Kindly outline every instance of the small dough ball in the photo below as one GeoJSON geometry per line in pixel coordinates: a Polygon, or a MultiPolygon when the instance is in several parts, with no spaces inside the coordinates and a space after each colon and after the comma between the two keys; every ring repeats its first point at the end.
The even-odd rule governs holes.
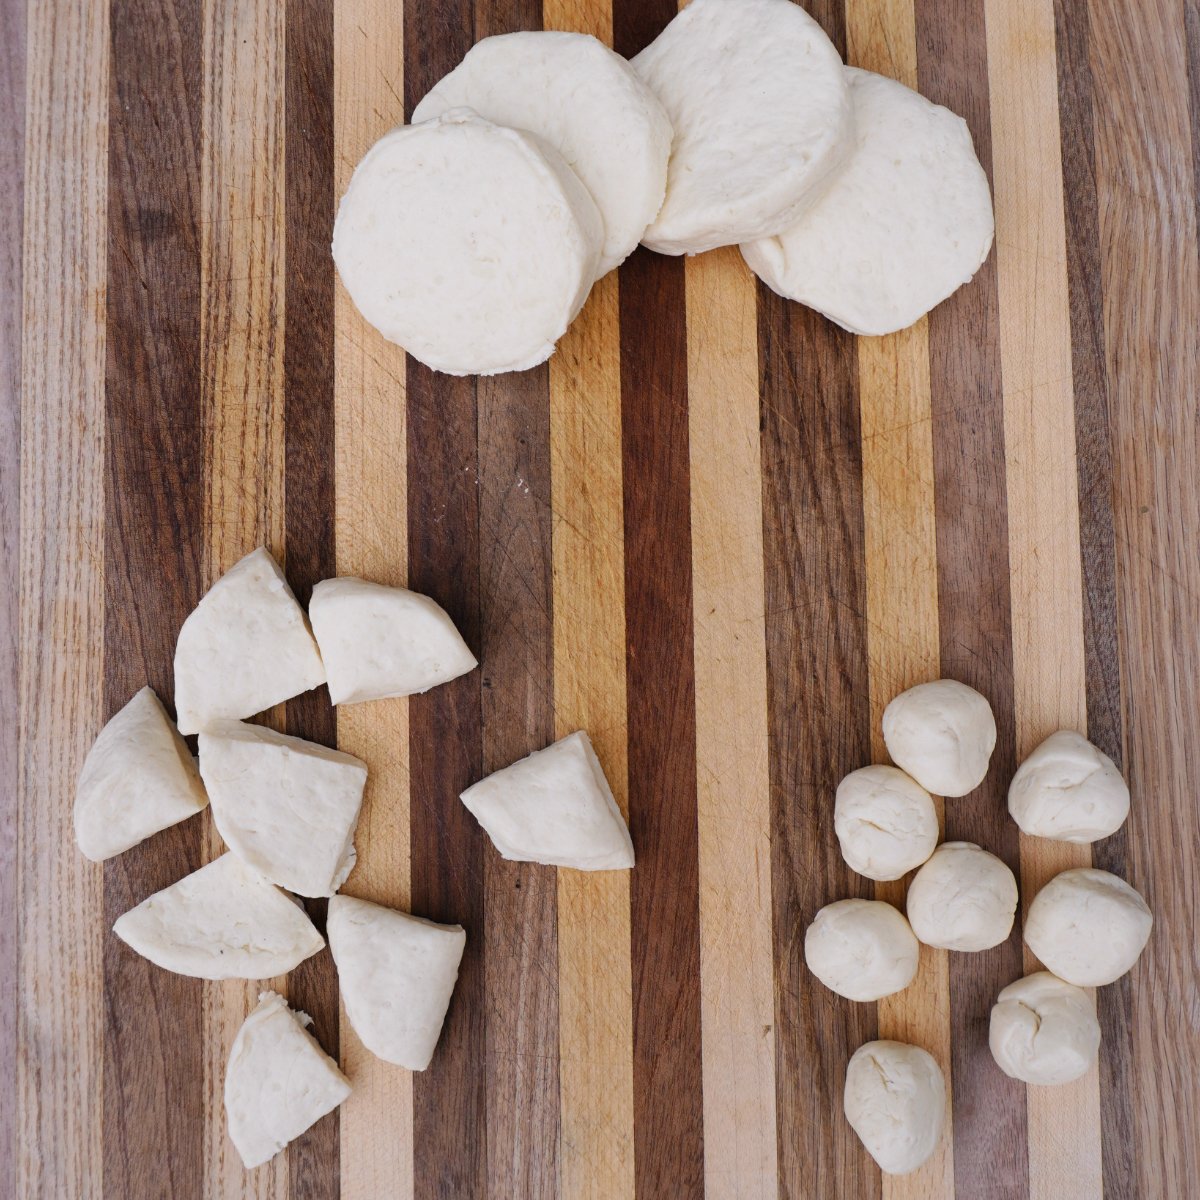
{"type": "Polygon", "coordinates": [[[809,968],[823,984],[838,994],[854,1001],[872,1001],[902,990],[913,980],[919,963],[919,944],[904,916],[889,903],[862,899],[846,899],[826,906],[819,911],[808,928],[805,940],[805,957],[809,968]]]}
{"type": "Polygon", "coordinates": [[[909,888],[906,907],[909,922],[918,939],[927,945],[958,951],[981,951],[1002,943],[1011,932],[1018,896],[1016,880],[1010,868],[996,856],[969,842],[952,842],[941,845],[915,876],[909,888]]]}
{"type": "Polygon", "coordinates": [[[844,1110],[847,1120],[883,1172],[898,1175],[907,1174],[922,1165],[934,1151],[942,1132],[946,1105],[945,1079],[935,1059],[923,1049],[895,1041],[871,1041],[858,1049],[848,1064],[844,1096],[844,1110]]]}
{"type": "Polygon", "coordinates": [[[932,794],[959,798],[982,784],[998,736],[991,706],[979,692],[957,680],[943,679],[913,687],[894,698],[884,711],[882,727],[887,750],[895,763],[932,794]]]}
{"type": "Polygon", "coordinates": [[[886,881],[898,879],[927,860],[936,848],[939,832],[937,814],[930,794],[901,770],[890,766],[874,765],[855,771],[845,777],[837,788],[834,817],[835,829],[845,861],[855,872],[875,880],[886,881]]]}
{"type": "Polygon", "coordinates": [[[1130,801],[1129,788],[1111,759],[1076,731],[1064,730],[1052,734],[1019,766],[1008,793],[1008,809],[1024,834],[1076,843],[1090,843],[1116,833],[1128,816],[1130,801]]]}
{"type": "Polygon", "coordinates": [[[1131,969],[1148,941],[1154,919],[1144,899],[1133,887],[1113,874],[1095,868],[1079,868],[1062,872],[1043,887],[1031,903],[1025,925],[1025,942],[1046,967],[1061,978],[1080,987],[1100,986],[1113,982],[1131,969]]]}
{"type": "Polygon", "coordinates": [[[991,1012],[989,1042],[993,1058],[1007,1075],[1030,1084],[1055,1085],[1071,1082],[1086,1073],[1097,1057],[1101,1036],[1094,1003],[1088,993],[1045,970],[1018,980],[1002,990],[991,1012]]]}

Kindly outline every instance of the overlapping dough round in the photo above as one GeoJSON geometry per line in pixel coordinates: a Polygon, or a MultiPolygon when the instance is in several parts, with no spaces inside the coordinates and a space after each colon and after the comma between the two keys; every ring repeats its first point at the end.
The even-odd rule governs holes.
{"type": "Polygon", "coordinates": [[[381,138],[360,162],[340,206],[333,234],[333,254],[342,280],[361,313],[379,331],[429,367],[451,374],[492,374],[526,369],[545,360],[584,302],[593,281],[604,237],[603,222],[589,193],[555,150],[528,132],[500,127],[465,109],[455,109],[432,121],[398,128],[381,138]]]}

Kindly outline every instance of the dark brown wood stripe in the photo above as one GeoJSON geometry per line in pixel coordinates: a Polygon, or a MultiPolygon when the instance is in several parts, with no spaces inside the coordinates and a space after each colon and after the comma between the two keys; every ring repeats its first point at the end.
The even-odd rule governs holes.
{"type": "MultiPolygon", "coordinates": [[[[26,16],[24,0],[0,0],[0,22],[6,33],[0,44],[0,269],[0,295],[10,299],[0,310],[0,686],[11,699],[19,695],[18,657],[20,504],[22,289],[24,174],[26,16]]],[[[15,983],[18,977],[16,840],[19,766],[19,721],[11,719],[0,723],[0,975],[15,983]]],[[[17,1005],[0,1006],[0,1163],[0,1195],[17,1195],[17,1005]]]]}
{"type": "MultiPolygon", "coordinates": [[[[1089,14],[1086,0],[1056,0],[1055,17],[1071,325],[1082,567],[1088,737],[1120,766],[1124,763],[1124,725],[1118,633],[1110,416],[1105,356],[1095,160],[1089,14]]],[[[1134,1195],[1136,1146],[1132,1109],[1131,983],[1128,976],[1097,992],[1097,1009],[1103,1032],[1100,1062],[1103,1175],[1105,1194],[1113,1198],[1134,1195]]],[[[1093,865],[1126,877],[1128,827],[1093,846],[1093,865]]]]}
{"type": "MultiPolygon", "coordinates": [[[[288,0],[285,19],[285,305],[284,366],[285,394],[285,547],[287,576],[301,603],[306,605],[314,583],[335,574],[334,381],[334,274],[329,248],[334,209],[333,100],[333,0],[288,0]]],[[[287,1147],[289,1189],[292,1200],[332,1200],[340,1195],[339,1120],[335,1110],[287,1147]]],[[[338,1057],[339,1007],[336,971],[330,955],[323,953],[304,962],[288,977],[289,1003],[313,1017],[313,1032],[325,1050],[338,1057]]],[[[288,732],[330,746],[336,745],[336,717],[323,688],[288,701],[284,718],[288,732]]],[[[326,901],[308,901],[309,912],[323,929],[326,901]]]]}
{"type": "MultiPolygon", "coordinates": [[[[414,1189],[416,1198],[486,1197],[488,1169],[484,835],[458,799],[459,794],[482,775],[481,679],[475,672],[410,701],[411,891],[413,911],[434,920],[460,923],[467,929],[467,945],[456,990],[436,1056],[428,1070],[414,1077],[414,1189]]],[[[442,604],[477,655],[481,649],[477,380],[434,373],[410,358],[407,369],[409,586],[442,604]]],[[[408,114],[433,84],[458,63],[475,40],[470,0],[406,0],[404,39],[405,108],[408,114]]]]}
{"type": "MultiPolygon", "coordinates": [[[[938,561],[941,672],[977,688],[992,702],[999,735],[987,781],[968,798],[946,801],[946,838],[975,842],[1002,858],[1019,875],[1018,830],[1006,812],[1006,790],[1015,768],[1015,732],[1003,412],[999,340],[995,250],[971,283],[930,314],[929,332],[938,561]]],[[[956,1188],[970,1197],[1026,1197],[1028,1193],[1027,1111],[1023,1087],[1000,1072],[986,1047],[989,1012],[998,990],[1022,974],[1020,930],[1016,927],[1004,945],[983,953],[950,955],[952,1081],[956,1188]]],[[[989,101],[983,0],[971,0],[954,21],[933,0],[916,0],[918,71],[922,93],[966,118],[984,169],[991,175],[989,101]]]]}
{"type": "MultiPolygon", "coordinates": [[[[177,630],[202,593],[204,447],[200,395],[199,149],[201,112],[201,6],[197,1],[115,0],[111,10],[106,399],[105,580],[105,718],[148,682],[169,706],[172,699],[172,661],[177,630]]],[[[103,1099],[105,1192],[125,1198],[200,1195],[203,1177],[204,1081],[200,982],[157,969],[109,935],[104,940],[105,1009],[103,1099]]],[[[200,865],[200,823],[194,820],[164,832],[104,865],[104,923],[200,865]]]]}

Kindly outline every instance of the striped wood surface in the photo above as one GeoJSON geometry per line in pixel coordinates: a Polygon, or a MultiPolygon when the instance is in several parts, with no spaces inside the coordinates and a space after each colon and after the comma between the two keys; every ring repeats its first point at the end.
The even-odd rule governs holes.
{"type": "Polygon", "coordinates": [[[526,1198],[827,1197],[831,1200],[1183,1198],[1200,1178],[1197,920],[1200,852],[1200,257],[1200,16],[1191,0],[812,0],[809,7],[851,61],[895,76],[966,116],[996,192],[997,247],[975,282],[909,332],[859,341],[757,286],[732,250],[685,262],[640,252],[603,282],[547,367],[480,382],[430,374],[366,328],[336,283],[327,248],[335,201],[359,155],[482,35],[520,28],[581,29],[633,54],[671,17],[672,0],[30,0],[0,0],[0,293],[0,682],[10,700],[0,727],[0,975],[10,984],[0,1011],[0,1195],[49,1197],[526,1198]],[[424,697],[332,711],[319,692],[268,715],[280,727],[363,754],[373,767],[350,892],[462,923],[471,931],[460,986],[434,1067],[415,1077],[371,1059],[344,1020],[327,954],[279,982],[355,1080],[355,1096],[268,1167],[247,1176],[226,1138],[220,1099],[225,1055],[258,985],[198,983],[152,969],[105,932],[118,913],[219,851],[206,816],[98,868],[74,852],[70,816],[74,779],[95,731],[146,680],[168,699],[177,626],[216,575],[260,542],[278,553],[300,595],[334,570],[411,584],[445,604],[482,658],[481,671],[424,697]],[[896,690],[941,672],[975,683],[994,701],[1001,731],[991,777],[975,796],[945,804],[946,834],[983,842],[1017,868],[1026,892],[1063,866],[1093,861],[1132,880],[1158,916],[1150,947],[1131,976],[1098,995],[1105,1040],[1099,1069],[1065,1090],[1029,1092],[999,1074],[985,1048],[992,996],[1029,963],[1017,938],[980,956],[926,952],[914,987],[877,1005],[849,1005],[814,984],[801,961],[804,924],[829,898],[903,892],[854,877],[839,860],[829,814],[840,775],[882,754],[877,718],[896,690]],[[630,820],[640,862],[633,874],[585,876],[502,862],[454,798],[469,780],[581,725],[589,729],[630,820]],[[918,1174],[883,1180],[840,1117],[841,1073],[856,1044],[875,1035],[916,1040],[947,1068],[951,1136],[918,1174]],[[1085,728],[1128,772],[1135,800],[1128,828],[1089,852],[1019,838],[1002,803],[1017,758],[1060,725],[1085,728]]]}

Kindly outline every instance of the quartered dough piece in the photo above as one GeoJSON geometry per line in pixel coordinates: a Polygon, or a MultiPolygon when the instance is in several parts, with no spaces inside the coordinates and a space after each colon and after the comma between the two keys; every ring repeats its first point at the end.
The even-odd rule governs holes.
{"type": "Polygon", "coordinates": [[[589,193],[555,150],[528,132],[500,127],[465,109],[451,109],[436,120],[398,128],[382,137],[361,160],[341,201],[333,233],[333,254],[341,279],[365,319],[427,366],[451,374],[489,374],[522,370],[546,360],[584,302],[595,277],[604,238],[604,223],[589,193]]]}
{"type": "Polygon", "coordinates": [[[248,1170],[265,1163],[348,1097],[353,1089],[332,1058],[326,1054],[308,1030],[312,1018],[289,1008],[282,996],[270,991],[261,994],[257,1008],[248,1016],[235,1038],[226,1072],[224,1096],[230,1137],[248,1170]]]}
{"type": "Polygon", "coordinates": [[[144,687],[104,726],[87,757],[78,784],[74,812],[76,838],[83,855],[94,861],[101,861],[125,851],[155,833],[194,815],[205,807],[208,801],[194,759],[151,687],[144,687]]]}
{"type": "Polygon", "coordinates": [[[672,136],[671,124],[659,101],[626,61],[592,36],[566,32],[521,32],[484,38],[469,51],[462,63],[436,85],[414,109],[413,123],[432,119],[453,108],[465,106],[497,124],[531,131],[557,150],[590,192],[604,221],[605,238],[597,273],[601,276],[617,266],[635,248],[663,202],[672,136]]]}
{"type": "Polygon", "coordinates": [[[776,234],[793,225],[822,191],[852,145],[852,113],[847,82],[838,53],[818,24],[791,0],[693,0],[631,64],[663,103],[675,131],[664,204],[641,240],[652,249],[667,254],[691,254],[776,234]]]}
{"type": "Polygon", "coordinates": [[[300,905],[292,898],[260,876],[231,853],[226,854],[152,896],[117,919],[113,931],[134,950],[162,968],[184,975],[208,979],[265,979],[284,974],[321,949],[325,943],[300,905]]]}
{"type": "Polygon", "coordinates": [[[200,770],[208,791],[217,830],[233,852],[269,880],[305,897],[331,896],[350,873],[356,857],[353,841],[367,775],[366,765],[354,756],[261,727],[234,721],[215,722],[199,736],[200,770]]]}
{"type": "Polygon", "coordinates": [[[634,852],[629,832],[586,733],[578,731],[467,788],[461,798],[505,858],[587,870],[627,869],[634,866],[634,852]]]}
{"type": "Polygon", "coordinates": [[[372,903],[338,895],[329,902],[327,926],[330,947],[338,970],[341,993],[352,1026],[366,1047],[378,1057],[411,1070],[424,1070],[433,1057],[457,978],[467,936],[462,927],[441,925],[372,903]]]}
{"type": "Polygon", "coordinates": [[[324,668],[304,614],[273,557],[261,547],[240,560],[215,583],[181,627],[175,654],[175,696],[179,729],[184,734],[197,733],[215,719],[249,717],[325,682],[324,668]]]}
{"type": "Polygon", "coordinates": [[[319,582],[313,590],[309,614],[327,671],[330,696],[334,704],[418,694],[473,670],[479,664],[445,611],[431,598],[402,588],[391,587],[352,577],[342,577],[319,582]]]}
{"type": "Polygon", "coordinates": [[[741,246],[750,268],[776,293],[812,307],[852,333],[880,335],[908,327],[972,278],[989,253],[995,227],[988,181],[974,151],[970,132],[960,117],[889,78],[846,67],[855,113],[855,151],[814,206],[781,234],[741,246]]]}

